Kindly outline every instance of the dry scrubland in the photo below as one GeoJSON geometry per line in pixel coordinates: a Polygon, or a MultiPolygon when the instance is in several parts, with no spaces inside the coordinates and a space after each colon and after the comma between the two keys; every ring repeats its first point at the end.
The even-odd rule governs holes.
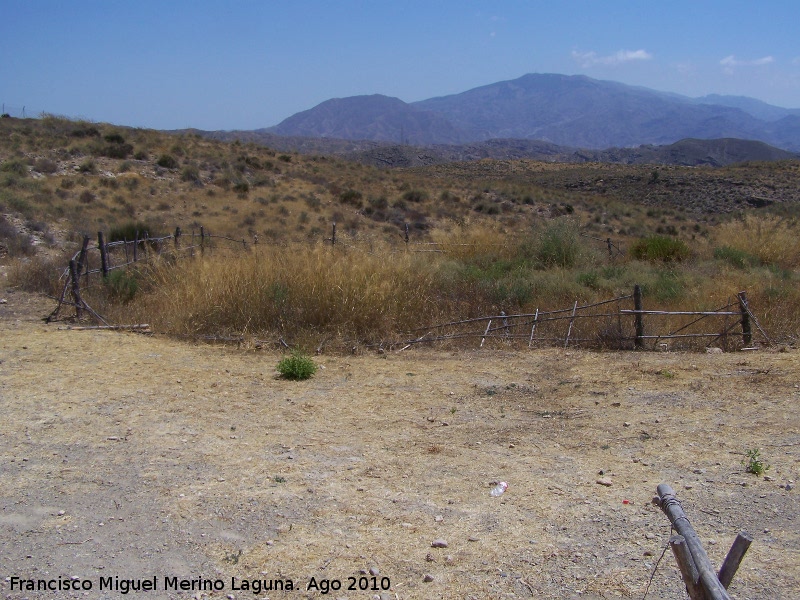
{"type": "MultiPolygon", "coordinates": [[[[795,598],[800,580],[800,530],[796,518],[798,469],[800,372],[794,344],[800,331],[800,250],[796,219],[800,172],[796,162],[703,169],[494,161],[385,172],[331,158],[280,154],[265,148],[47,117],[39,120],[0,119],[0,242],[4,249],[0,314],[0,565],[4,576],[158,577],[289,578],[303,590],[311,577],[342,579],[373,569],[392,583],[384,598],[642,597],[670,531],[665,517],[649,502],[658,482],[672,483],[717,565],[737,532],[745,528],[757,538],[731,590],[735,598],[795,598]],[[634,283],[644,286],[646,308],[714,309],[745,288],[757,317],[778,346],[753,353],[601,352],[469,343],[376,353],[371,345],[403,339],[416,327],[457,318],[558,308],[629,293],[634,283]],[[83,234],[141,229],[163,234],[177,225],[261,241],[247,252],[218,250],[175,262],[168,256],[86,287],[85,299],[112,322],[150,322],[156,336],[73,330],[40,323],[54,303],[31,292],[60,292],[59,275],[83,234]],[[279,341],[308,350],[321,348],[318,374],[304,383],[275,379],[279,341]],[[243,337],[239,348],[195,345],[175,336],[243,337]],[[745,452],[759,448],[770,480],[744,472],[745,452]],[[336,248],[323,243],[333,220],[340,226],[336,248]],[[488,496],[492,481],[509,481],[504,497],[488,496]],[[602,241],[609,237],[624,251],[610,260],[602,241]],[[431,548],[437,537],[447,540],[448,548],[431,548]],[[412,243],[401,242],[408,223],[412,243]]],[[[653,575],[649,597],[682,598],[684,592],[669,555],[653,575]]],[[[332,597],[372,597],[374,593],[340,591],[332,597]]],[[[322,597],[302,590],[284,597],[322,597]]],[[[0,580],[3,596],[17,596],[0,580]]]]}
{"type": "Polygon", "coordinates": [[[306,347],[348,348],[404,338],[407,330],[433,323],[497,313],[534,312],[631,293],[634,283],[643,286],[647,308],[714,309],[745,288],[757,317],[775,340],[792,344],[800,331],[799,245],[796,222],[800,167],[797,162],[747,163],[721,169],[657,166],[547,164],[530,161],[482,161],[403,170],[380,170],[329,157],[283,154],[249,143],[221,143],[193,135],[174,135],[47,116],[38,120],[0,119],[0,241],[9,256],[11,284],[18,289],[60,291],[59,275],[85,232],[94,238],[100,229],[111,239],[145,230],[156,236],[181,226],[186,236],[199,229],[260,243],[255,252],[234,257],[220,253],[201,260],[114,274],[108,283],[86,293],[91,305],[117,322],[150,321],[165,333],[284,339],[306,347]],[[337,223],[338,248],[323,248],[333,222],[337,223]],[[609,237],[622,252],[610,260],[603,240],[609,237]],[[402,243],[407,224],[411,244],[402,243]]]}

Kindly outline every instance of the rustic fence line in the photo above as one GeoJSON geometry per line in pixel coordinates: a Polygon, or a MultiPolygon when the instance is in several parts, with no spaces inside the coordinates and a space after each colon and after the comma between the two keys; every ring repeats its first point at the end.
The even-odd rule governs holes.
{"type": "Polygon", "coordinates": [[[432,325],[408,331],[415,336],[388,345],[393,348],[399,346],[406,348],[417,344],[463,340],[471,338],[480,340],[478,347],[483,347],[489,340],[510,343],[527,342],[528,349],[541,344],[586,347],[601,347],[611,349],[665,349],[667,339],[682,342],[706,338],[708,347],[716,343],[727,349],[731,346],[733,337],[742,341],[735,346],[743,349],[752,348],[754,324],[767,344],[771,342],[748,305],[746,291],[738,292],[736,299],[713,311],[679,311],[645,310],[642,289],[637,284],[631,294],[593,303],[580,305],[576,300],[571,307],[555,310],[537,310],[533,313],[490,315],[432,325]],[[658,333],[647,333],[663,317],[678,319],[680,323],[658,333]],[[722,319],[715,331],[697,331],[698,324],[712,318],[722,319]],[[583,321],[601,321],[601,327],[589,333],[578,325],[583,321]],[[633,308],[622,308],[623,303],[633,300],[633,308]],[[737,326],[741,327],[741,333],[732,333],[737,326]]]}
{"type": "Polygon", "coordinates": [[[231,242],[246,251],[249,247],[245,239],[239,240],[227,236],[210,234],[201,226],[197,235],[192,229],[191,240],[188,244],[181,242],[185,236],[180,227],[176,227],[175,232],[165,236],[151,237],[146,231],[141,238],[136,231],[133,240],[124,239],[107,242],[103,231],[98,232],[96,246],[90,246],[90,236],[84,236],[81,249],[73,255],[62,276],[64,284],[55,309],[46,319],[48,323],[57,319],[63,305],[75,307],[75,317],[80,319],[84,311],[88,312],[104,325],[108,325],[84,300],[81,292],[86,290],[90,285],[90,275],[101,275],[105,280],[113,270],[124,269],[142,262],[148,262],[153,255],[162,256],[168,251],[175,257],[182,253],[194,256],[196,249],[202,255],[208,250],[214,249],[216,240],[231,242]],[[115,255],[124,252],[124,260],[114,260],[115,255]],[[71,302],[66,299],[68,291],[72,297],[71,302]],[[92,252],[97,252],[93,261],[92,252]]]}

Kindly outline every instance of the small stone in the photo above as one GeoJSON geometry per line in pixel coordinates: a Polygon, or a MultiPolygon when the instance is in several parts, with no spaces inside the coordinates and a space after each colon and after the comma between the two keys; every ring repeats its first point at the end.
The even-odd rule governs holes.
{"type": "Polygon", "coordinates": [[[648,550],[643,553],[643,556],[653,556],[653,552],[652,552],[648,550]]]}
{"type": "Polygon", "coordinates": [[[437,538],[431,542],[431,547],[436,548],[448,548],[448,542],[441,538],[437,538]]]}
{"type": "Polygon", "coordinates": [[[687,490],[691,490],[693,487],[694,486],[690,484],[686,484],[685,486],[684,484],[684,489],[687,490]]]}
{"type": "Polygon", "coordinates": [[[445,558],[445,562],[452,564],[454,561],[454,557],[451,555],[447,555],[445,558]]]}
{"type": "Polygon", "coordinates": [[[59,516],[63,516],[65,515],[65,511],[63,510],[59,510],[57,514],[59,516]]]}
{"type": "Polygon", "coordinates": [[[434,581],[434,577],[430,574],[425,574],[423,578],[423,581],[426,582],[432,582],[434,581]]]}
{"type": "Polygon", "coordinates": [[[656,535],[650,532],[646,532],[648,533],[645,533],[645,538],[649,540],[655,539],[656,535]]]}
{"type": "Polygon", "coordinates": [[[429,562],[435,562],[435,558],[431,553],[427,553],[426,557],[426,561],[429,562]]]}
{"type": "Polygon", "coordinates": [[[596,483],[603,486],[607,487],[611,487],[613,485],[613,481],[611,479],[607,478],[601,478],[597,480],[596,479],[596,483]]]}
{"type": "Polygon", "coordinates": [[[480,538],[474,536],[470,536],[468,539],[469,542],[476,542],[480,541],[480,538]]]}
{"type": "Polygon", "coordinates": [[[789,483],[785,484],[784,488],[786,491],[790,491],[793,489],[794,485],[792,483],[789,483]]]}
{"type": "Polygon", "coordinates": [[[369,574],[372,576],[378,576],[380,573],[379,569],[376,567],[371,567],[369,570],[369,574]]]}
{"type": "Polygon", "coordinates": [[[119,439],[119,437],[117,436],[108,436],[106,439],[109,441],[118,441],[119,439]]]}
{"type": "Polygon", "coordinates": [[[440,523],[441,521],[442,523],[444,519],[442,515],[439,515],[435,516],[435,522],[440,523]]]}
{"type": "Polygon", "coordinates": [[[631,425],[631,423],[629,422],[624,422],[623,425],[625,427],[630,427],[631,425]]]}
{"type": "Polygon", "coordinates": [[[709,354],[722,354],[723,352],[724,351],[720,348],[716,347],[710,347],[706,348],[706,353],[709,354]]]}

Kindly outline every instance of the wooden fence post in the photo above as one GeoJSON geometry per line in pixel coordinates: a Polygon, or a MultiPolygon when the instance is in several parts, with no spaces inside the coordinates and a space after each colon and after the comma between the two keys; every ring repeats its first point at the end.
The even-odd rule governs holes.
{"type": "Polygon", "coordinates": [[[644,347],[644,333],[643,316],[642,312],[643,310],[642,293],[640,285],[635,285],[633,294],[634,300],[634,310],[638,312],[635,313],[635,330],[636,334],[635,345],[636,350],[644,347]]]}
{"type": "Polygon", "coordinates": [[[205,246],[204,239],[205,241],[204,227],[200,225],[200,242],[201,256],[204,255],[204,250],[205,246]]]}
{"type": "Polygon", "coordinates": [[[174,238],[174,242],[176,253],[180,248],[180,244],[181,228],[178,226],[175,231],[174,238]]]}
{"type": "MultiPolygon", "coordinates": [[[[88,246],[90,239],[88,235],[84,235],[84,239],[77,263],[76,267],[77,271],[76,271],[79,278],[86,264],[87,266],[88,260],[87,256],[88,246]]],[[[88,278],[87,281],[88,284],[88,278]]]]}
{"type": "Polygon", "coordinates": [[[98,245],[101,257],[101,269],[103,278],[106,278],[108,275],[108,264],[107,249],[105,241],[103,232],[101,230],[98,234],[98,245]]]}
{"type": "Polygon", "coordinates": [[[741,314],[742,336],[744,347],[750,347],[752,343],[752,333],[750,319],[750,312],[748,307],[746,294],[745,290],[738,293],[738,298],[741,314]]]}
{"type": "Polygon", "coordinates": [[[405,234],[404,239],[407,246],[409,242],[409,227],[408,223],[405,223],[405,234]]]}
{"type": "Polygon", "coordinates": [[[133,249],[133,261],[134,263],[138,261],[138,257],[139,235],[139,231],[137,230],[136,229],[135,234],[133,249]]]}
{"type": "Polygon", "coordinates": [[[336,223],[334,220],[332,227],[332,236],[331,238],[332,246],[335,246],[336,236],[336,223]]]}
{"type": "Polygon", "coordinates": [[[613,260],[614,256],[613,255],[613,247],[611,238],[610,237],[606,239],[609,257],[610,260],[613,260]]]}
{"type": "Polygon", "coordinates": [[[69,263],[69,267],[73,298],[76,309],[76,318],[80,319],[82,315],[82,305],[79,288],[79,274],[77,270],[76,262],[73,258],[69,263]]]}

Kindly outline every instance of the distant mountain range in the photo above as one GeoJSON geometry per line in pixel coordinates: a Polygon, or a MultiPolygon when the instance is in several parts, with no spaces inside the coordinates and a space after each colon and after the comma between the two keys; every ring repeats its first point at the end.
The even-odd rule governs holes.
{"type": "Polygon", "coordinates": [[[514,80],[495,83],[452,95],[411,103],[381,95],[359,96],[328,100],[311,109],[295,114],[278,125],[258,132],[282,136],[367,141],[416,146],[472,144],[497,139],[534,140],[560,146],[593,150],[608,148],[629,148],[645,145],[668,145],[687,138],[702,140],[728,138],[759,141],[789,151],[800,152],[800,109],[784,109],[751,98],[716,95],[694,98],[580,76],[552,74],[528,74],[514,80]]]}

